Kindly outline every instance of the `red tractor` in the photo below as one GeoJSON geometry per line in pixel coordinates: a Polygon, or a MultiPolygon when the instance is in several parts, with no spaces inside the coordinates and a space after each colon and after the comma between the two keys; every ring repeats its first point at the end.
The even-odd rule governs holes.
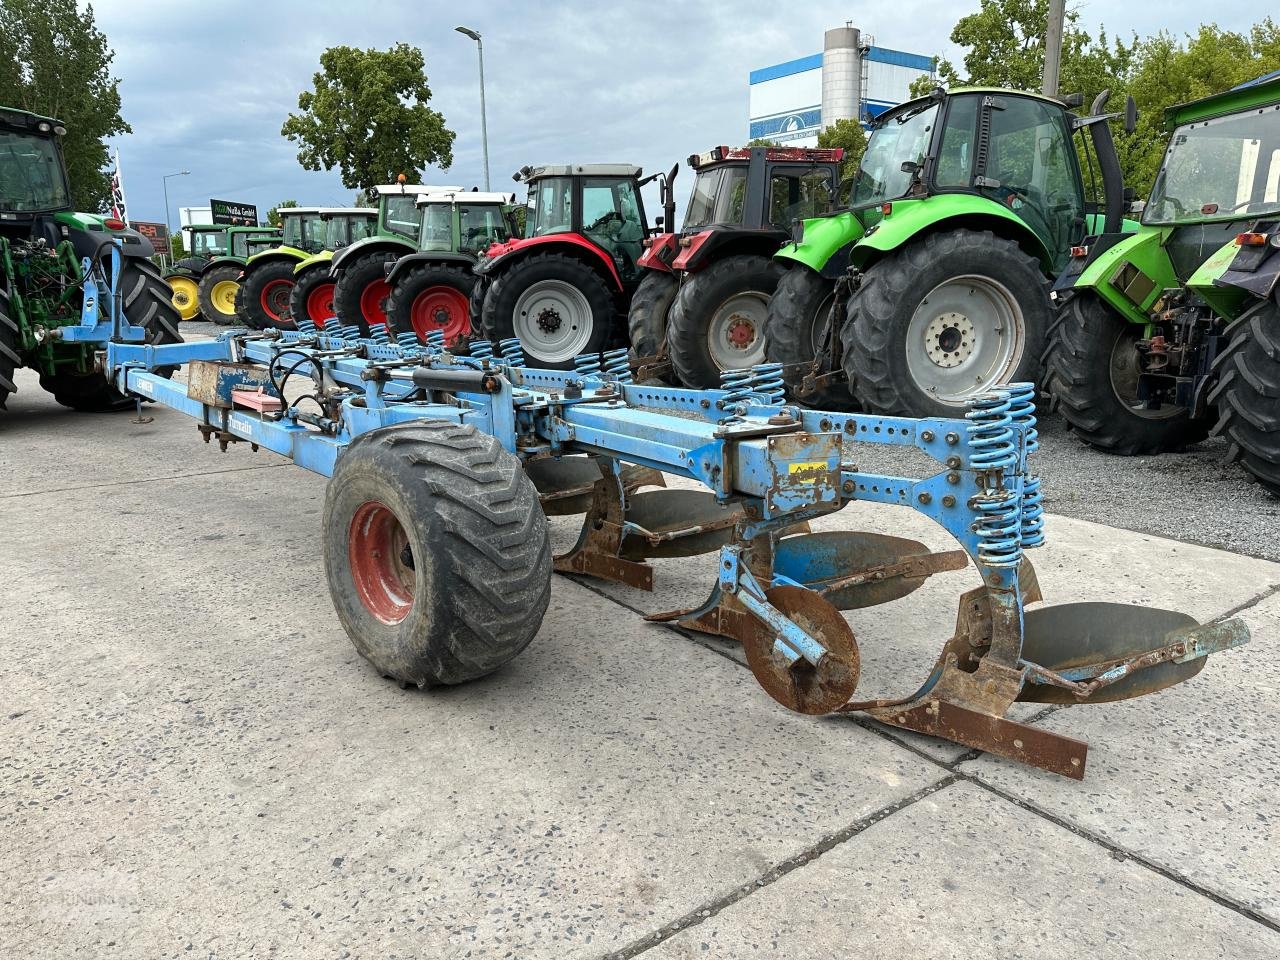
{"type": "MultiPolygon", "coordinates": [[[[626,329],[622,322],[642,273],[639,263],[648,229],[640,189],[652,180],[662,179],[666,198],[676,170],[642,179],[640,167],[622,164],[524,166],[513,178],[529,185],[524,237],[490,247],[474,269],[480,278],[474,295],[482,302],[481,319],[484,336],[495,341],[518,336],[530,366],[558,369],[572,369],[575,356],[625,344],[626,329]]],[[[674,211],[666,210],[667,223],[674,211]]]]}
{"type": "Polygon", "coordinates": [[[720,146],[687,160],[697,175],[680,233],[662,233],[648,240],[639,262],[645,273],[631,302],[628,321],[633,358],[642,371],[694,388],[718,387],[722,370],[748,367],[765,361],[763,337],[768,303],[784,271],[772,255],[789,239],[791,222],[827,212],[838,189],[842,149],[765,147],[735,148],[720,146]]]}

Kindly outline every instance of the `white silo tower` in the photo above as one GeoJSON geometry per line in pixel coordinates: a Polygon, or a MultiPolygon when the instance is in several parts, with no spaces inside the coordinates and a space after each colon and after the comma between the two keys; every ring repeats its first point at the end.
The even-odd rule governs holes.
{"type": "Polygon", "coordinates": [[[860,31],[847,22],[845,26],[825,31],[821,75],[821,124],[824,129],[840,119],[860,118],[860,107],[862,99],[862,57],[860,31]]]}

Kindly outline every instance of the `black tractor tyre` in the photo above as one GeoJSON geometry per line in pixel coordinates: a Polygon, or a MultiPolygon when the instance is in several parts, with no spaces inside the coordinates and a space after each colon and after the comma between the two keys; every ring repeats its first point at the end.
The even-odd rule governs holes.
{"type": "MultiPolygon", "coordinates": [[[[290,320],[287,329],[295,329],[298,319],[311,319],[308,309],[308,300],[317,288],[326,284],[334,284],[326,264],[319,264],[295,275],[295,282],[290,292],[290,320]]],[[[332,317],[322,317],[321,320],[326,321],[332,317]]]]}
{"type": "Polygon", "coordinates": [[[504,450],[496,439],[468,425],[426,420],[375,430],[357,437],[339,460],[327,488],[322,522],[324,560],[331,596],[341,623],[358,652],[384,676],[422,687],[466,682],[489,674],[518,655],[536,635],[549,601],[552,565],[548,527],[535,488],[516,457],[504,450]]]}
{"type": "Polygon", "coordinates": [[[17,321],[11,306],[8,292],[4,287],[4,276],[0,273],[0,409],[4,409],[7,397],[17,390],[14,378],[15,370],[23,365],[19,352],[20,341],[20,333],[17,321]]]}
{"type": "MultiPolygon", "coordinates": [[[[147,344],[158,345],[184,342],[179,330],[179,315],[172,303],[172,291],[162,277],[159,269],[148,259],[129,257],[123,260],[119,287],[125,291],[122,302],[125,316],[130,323],[145,328],[147,344]]],[[[90,412],[133,408],[134,400],[119,393],[101,370],[85,373],[64,371],[40,376],[40,386],[52,394],[59,404],[79,411],[90,412]]],[[[158,367],[154,372],[167,378],[172,376],[175,366],[158,367]]]]}
{"type": "Polygon", "coordinates": [[[630,345],[630,356],[633,361],[649,359],[659,355],[665,347],[669,312],[678,292],[678,284],[674,274],[657,270],[647,270],[633,295],[628,314],[628,329],[630,345]]]}
{"type": "MultiPolygon", "coordinates": [[[[829,319],[834,296],[835,282],[802,265],[795,265],[785,270],[769,303],[765,332],[766,360],[783,365],[783,378],[793,399],[806,371],[821,347],[824,328],[829,319]]],[[[857,404],[847,383],[840,382],[801,399],[806,405],[836,411],[856,410],[857,404]]],[[[842,324],[836,320],[837,330],[842,324]]]]}
{"type": "Polygon", "coordinates": [[[198,299],[201,315],[209,322],[224,326],[236,325],[238,318],[236,312],[224,313],[217,309],[210,297],[214,286],[223,281],[236,281],[243,268],[240,264],[226,263],[216,265],[208,269],[201,275],[198,286],[198,299]]]}
{"type": "Polygon", "coordinates": [[[1113,373],[1118,371],[1126,381],[1132,373],[1136,391],[1137,350],[1125,348],[1141,329],[1125,319],[1091,291],[1083,290],[1072,294],[1059,308],[1051,328],[1045,358],[1045,384],[1053,404],[1066,421],[1071,432],[1091,446],[1109,453],[1127,456],[1168,452],[1202,441],[1208,434],[1208,423],[1191,418],[1187,410],[1164,417],[1141,412],[1136,408],[1136,394],[1128,402],[1118,394],[1113,373]]]}
{"type": "Polygon", "coordinates": [[[476,284],[476,277],[469,269],[457,264],[421,263],[406,270],[396,278],[387,301],[388,326],[393,339],[401,332],[416,332],[412,322],[412,311],[415,302],[420,295],[434,287],[443,287],[456,292],[466,301],[467,324],[448,339],[446,346],[452,346],[460,340],[468,341],[475,330],[475,317],[472,313],[471,295],[476,284]]]}
{"type": "MultiPolygon", "coordinates": [[[[399,258],[400,254],[374,251],[361,256],[342,267],[336,280],[334,303],[337,319],[341,325],[357,325],[363,337],[370,333],[370,318],[365,316],[360,303],[366,288],[373,283],[386,281],[385,265],[399,258]]],[[[373,325],[382,325],[376,321],[373,325]]]]}
{"type": "Polygon", "coordinates": [[[246,325],[255,330],[265,330],[270,328],[294,329],[290,307],[290,296],[295,283],[294,274],[295,262],[272,260],[249,268],[237,292],[237,311],[246,325]],[[275,284],[288,284],[288,291],[275,294],[279,307],[274,317],[264,304],[264,294],[275,284]]]}
{"type": "Polygon", "coordinates": [[[1221,415],[1213,432],[1229,441],[1228,458],[1237,462],[1272,495],[1280,497],[1280,305],[1269,299],[1251,307],[1228,328],[1229,346],[1214,362],[1217,382],[1209,398],[1221,415]]]}
{"type": "Polygon", "coordinates": [[[855,396],[867,411],[884,415],[923,417],[953,417],[963,413],[968,397],[946,403],[927,391],[909,372],[907,337],[910,322],[918,307],[943,283],[962,276],[986,279],[1003,287],[1022,316],[1021,341],[1006,370],[994,376],[981,392],[1012,382],[1040,382],[1045,341],[1051,322],[1050,285],[1038,262],[1013,241],[986,231],[957,229],[924,236],[875,262],[863,271],[861,285],[850,299],[841,335],[845,346],[844,363],[855,396]]]}
{"type": "MultiPolygon", "coordinates": [[[[517,304],[523,294],[537,283],[550,280],[558,280],[576,288],[586,299],[590,314],[591,330],[576,355],[598,353],[608,348],[616,332],[616,307],[613,293],[600,274],[578,259],[558,254],[547,253],[529,256],[512,264],[493,278],[485,296],[482,314],[482,335],[495,342],[516,336],[515,316],[517,304]]],[[[539,352],[539,344],[521,340],[528,366],[555,369],[574,369],[574,357],[556,359],[539,352]]]]}
{"type": "MultiPolygon", "coordinates": [[[[702,270],[685,277],[668,317],[667,344],[676,378],[682,386],[700,389],[719,388],[721,370],[710,349],[711,322],[716,311],[732,297],[749,292],[772,297],[783,273],[783,267],[770,257],[739,254],[713,262],[702,270]]],[[[765,321],[763,316],[753,342],[763,344],[765,321]]],[[[745,361],[727,369],[739,369],[755,365],[745,361]]],[[[762,351],[755,362],[763,362],[762,351]]]]}

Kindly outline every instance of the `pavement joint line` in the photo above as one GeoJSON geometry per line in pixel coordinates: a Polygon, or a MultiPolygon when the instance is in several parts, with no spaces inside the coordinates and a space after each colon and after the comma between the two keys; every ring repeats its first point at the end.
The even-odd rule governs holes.
{"type": "Polygon", "coordinates": [[[907,796],[876,810],[852,824],[825,836],[815,844],[775,865],[755,879],[738,886],[730,892],[700,906],[619,950],[602,955],[601,960],[632,960],[680,933],[703,923],[760,890],[765,889],[792,872],[813,862],[834,848],[899,812],[963,779],[962,775],[951,773],[907,796]]]}
{"type": "Polygon", "coordinates": [[[1240,603],[1209,621],[1211,623],[1221,622],[1255,606],[1280,592],[1280,583],[1270,585],[1267,589],[1240,603]]]}
{"type": "Polygon", "coordinates": [[[276,464],[264,464],[242,467],[237,467],[160,477],[151,477],[59,488],[48,488],[32,491],[0,495],[0,500],[15,499],[46,495],[52,493],[73,492],[117,486],[129,486],[135,484],[160,482],[257,470],[279,468],[293,465],[291,460],[276,464]]]}

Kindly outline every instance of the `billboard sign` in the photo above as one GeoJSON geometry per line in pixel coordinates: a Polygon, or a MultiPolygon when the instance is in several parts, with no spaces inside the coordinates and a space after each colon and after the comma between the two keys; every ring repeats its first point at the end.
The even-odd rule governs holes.
{"type": "Polygon", "coordinates": [[[168,229],[166,224],[134,220],[129,225],[149,240],[157,250],[163,250],[168,240],[168,229]]]}
{"type": "Polygon", "coordinates": [[[238,226],[258,226],[258,215],[256,205],[230,201],[210,199],[211,223],[238,226]]]}

